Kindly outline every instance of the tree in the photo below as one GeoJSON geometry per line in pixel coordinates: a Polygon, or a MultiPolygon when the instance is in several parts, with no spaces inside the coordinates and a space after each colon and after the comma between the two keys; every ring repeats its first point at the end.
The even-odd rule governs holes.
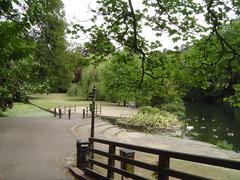
{"type": "MultiPolygon", "coordinates": [[[[32,50],[34,50],[34,46],[31,40],[26,35],[29,28],[29,24],[21,19],[20,13],[17,9],[13,8],[13,1],[1,1],[0,6],[0,20],[1,18],[0,27],[0,39],[1,43],[0,48],[0,64],[1,62],[0,71],[0,111],[5,109],[11,107],[13,100],[24,100],[25,90],[28,87],[26,82],[29,78],[29,69],[34,66],[33,59],[30,55],[32,50]]],[[[16,1],[14,2],[18,4],[20,2],[16,1]]]]}
{"type": "Polygon", "coordinates": [[[36,43],[35,59],[40,65],[34,76],[38,82],[43,83],[47,81],[51,91],[65,91],[71,81],[72,76],[67,69],[66,64],[67,64],[64,54],[66,53],[67,43],[64,36],[65,36],[66,22],[65,24],[64,17],[63,4],[61,0],[54,0],[50,1],[44,0],[32,0],[30,1],[26,1],[28,8],[26,12],[32,25],[32,29],[33,37],[36,43]]]}
{"type": "MultiPolygon", "coordinates": [[[[176,54],[175,60],[182,62],[186,60],[180,58],[186,58],[193,55],[197,56],[196,61],[190,62],[188,60],[190,72],[195,71],[193,79],[197,79],[194,85],[199,86],[200,83],[210,83],[209,79],[210,71],[219,71],[217,70],[206,70],[213,64],[213,60],[220,62],[221,61],[228,63],[234,59],[238,59],[239,55],[238,48],[231,43],[231,40],[225,37],[223,32],[223,28],[228,26],[239,13],[239,3],[235,1],[226,2],[222,0],[218,1],[212,0],[206,0],[199,2],[190,0],[178,1],[174,1],[168,0],[164,1],[154,0],[149,1],[145,0],[141,1],[141,7],[136,8],[131,0],[126,1],[122,0],[115,1],[113,0],[99,0],[97,9],[91,10],[96,14],[93,18],[94,24],[92,27],[85,29],[82,26],[83,31],[90,34],[94,39],[96,47],[101,40],[96,34],[97,29],[103,31],[105,36],[116,46],[120,46],[128,49],[136,54],[139,58],[141,62],[141,74],[139,74],[139,91],[143,91],[143,84],[146,79],[150,78],[154,80],[163,78],[158,75],[160,71],[153,71],[147,67],[151,61],[151,53],[160,48],[162,43],[159,39],[165,32],[171,37],[174,42],[181,41],[185,42],[186,46],[192,50],[185,53],[179,47],[175,46],[176,54]],[[145,27],[148,27],[152,33],[156,35],[156,39],[150,42],[145,39],[142,32],[145,27]],[[196,45],[199,41],[205,41],[199,50],[196,45]],[[216,53],[213,48],[214,43],[217,43],[219,48],[216,53]],[[99,17],[103,19],[100,24],[97,20],[99,17]],[[211,63],[205,63],[209,61],[208,57],[212,58],[211,63]],[[199,17],[203,21],[198,21],[199,17]],[[182,52],[184,55],[179,56],[182,52]],[[225,56],[226,52],[229,56],[225,56]]],[[[184,79],[191,77],[187,74],[183,73],[179,76],[184,79]]]]}
{"type": "Polygon", "coordinates": [[[1,43],[0,48],[0,102],[0,111],[12,106],[13,100],[25,101],[28,92],[39,92],[48,91],[50,87],[52,91],[60,90],[61,87],[67,88],[73,77],[67,67],[66,59],[64,59],[66,52],[65,29],[66,25],[64,19],[63,5],[61,0],[44,1],[36,0],[26,0],[20,1],[2,0],[0,3],[0,39],[1,43]]]}
{"type": "MultiPolygon", "coordinates": [[[[179,57],[178,59],[180,64],[184,67],[182,72],[185,76],[182,81],[188,88],[193,90],[192,92],[196,93],[198,92],[202,94],[200,97],[204,99],[204,98],[213,99],[222,98],[234,93],[233,86],[239,82],[240,73],[239,58],[233,54],[229,48],[222,48],[222,44],[216,35],[208,35],[199,40],[194,41],[192,46],[189,46],[180,52],[178,53],[179,57]]],[[[240,21],[236,20],[226,27],[223,27],[219,34],[223,37],[229,42],[229,46],[233,47],[237,53],[239,52],[239,48],[238,48],[240,41],[239,37],[236,35],[239,30],[239,22],[240,21]]],[[[196,94],[192,94],[191,96],[196,96],[196,94]]]]}

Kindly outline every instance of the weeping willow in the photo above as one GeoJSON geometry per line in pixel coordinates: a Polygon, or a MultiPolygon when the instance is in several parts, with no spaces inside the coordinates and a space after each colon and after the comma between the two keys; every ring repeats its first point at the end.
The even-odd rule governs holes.
{"type": "Polygon", "coordinates": [[[86,67],[82,70],[81,77],[81,79],[79,83],[73,83],[71,87],[69,89],[67,93],[71,96],[77,96],[88,99],[89,93],[90,92],[91,92],[94,85],[96,86],[97,90],[97,99],[99,100],[103,100],[104,98],[103,94],[101,90],[101,74],[99,66],[95,66],[91,65],[87,67],[86,67]]]}

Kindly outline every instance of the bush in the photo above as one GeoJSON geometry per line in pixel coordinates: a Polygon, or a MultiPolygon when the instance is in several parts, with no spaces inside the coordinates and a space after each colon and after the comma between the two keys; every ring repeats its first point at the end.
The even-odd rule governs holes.
{"type": "Polygon", "coordinates": [[[139,110],[139,113],[145,114],[146,113],[153,114],[160,113],[160,109],[149,106],[143,106],[145,107],[141,107],[139,110]]]}
{"type": "Polygon", "coordinates": [[[233,150],[233,145],[228,143],[228,142],[224,140],[219,140],[221,141],[218,141],[216,145],[221,148],[224,149],[229,150],[233,150]]]}
{"type": "Polygon", "coordinates": [[[0,111],[0,117],[6,117],[6,114],[5,116],[1,110],[0,111]]]}
{"type": "Polygon", "coordinates": [[[125,123],[142,126],[151,127],[164,127],[166,128],[178,125],[180,124],[176,116],[168,112],[164,111],[160,111],[157,113],[147,113],[143,114],[143,113],[136,115],[132,117],[119,119],[118,121],[125,123]]]}
{"type": "Polygon", "coordinates": [[[185,116],[185,108],[184,104],[182,100],[178,101],[174,101],[166,103],[161,104],[157,106],[160,110],[166,111],[170,112],[174,114],[180,118],[186,117],[185,116]]]}
{"type": "Polygon", "coordinates": [[[81,96],[82,94],[81,95],[79,84],[72,84],[70,88],[68,89],[67,94],[70,96],[81,96]]]}

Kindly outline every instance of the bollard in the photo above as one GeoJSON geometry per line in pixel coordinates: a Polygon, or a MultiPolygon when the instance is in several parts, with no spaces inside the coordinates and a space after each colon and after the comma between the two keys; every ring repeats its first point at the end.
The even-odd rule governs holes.
{"type": "Polygon", "coordinates": [[[87,155],[87,150],[89,143],[88,141],[77,140],[77,167],[80,169],[86,168],[88,166],[87,155]]]}
{"type": "Polygon", "coordinates": [[[68,112],[68,119],[71,119],[71,109],[69,109],[68,112]]]}
{"type": "Polygon", "coordinates": [[[54,117],[56,117],[56,108],[54,108],[54,117]]]}
{"type": "Polygon", "coordinates": [[[62,113],[61,109],[59,109],[59,119],[61,119],[62,113]]]}
{"type": "Polygon", "coordinates": [[[83,119],[85,119],[85,109],[83,109],[83,119]]]}
{"type": "Polygon", "coordinates": [[[102,112],[102,105],[100,105],[100,115],[102,112]]]}
{"type": "Polygon", "coordinates": [[[88,117],[88,107],[86,107],[86,117],[88,117]]]}
{"type": "Polygon", "coordinates": [[[76,113],[76,105],[74,105],[74,113],[76,113]]]}
{"type": "MultiPolygon", "coordinates": [[[[133,159],[134,159],[135,151],[128,149],[121,149],[119,150],[120,152],[120,156],[122,156],[126,158],[133,159]]],[[[126,163],[125,162],[121,162],[121,169],[125,170],[129,172],[134,173],[134,166],[126,163]]],[[[122,180],[124,179],[124,176],[122,176],[122,180]]]]}

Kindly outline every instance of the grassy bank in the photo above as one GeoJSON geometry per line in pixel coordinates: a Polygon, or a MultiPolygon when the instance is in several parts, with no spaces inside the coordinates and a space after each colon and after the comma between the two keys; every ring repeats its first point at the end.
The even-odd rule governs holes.
{"type": "Polygon", "coordinates": [[[29,104],[19,103],[14,103],[14,105],[12,109],[10,109],[5,112],[3,112],[3,115],[9,117],[33,117],[46,116],[50,116],[51,114],[41,109],[36,107],[29,104]]]}

